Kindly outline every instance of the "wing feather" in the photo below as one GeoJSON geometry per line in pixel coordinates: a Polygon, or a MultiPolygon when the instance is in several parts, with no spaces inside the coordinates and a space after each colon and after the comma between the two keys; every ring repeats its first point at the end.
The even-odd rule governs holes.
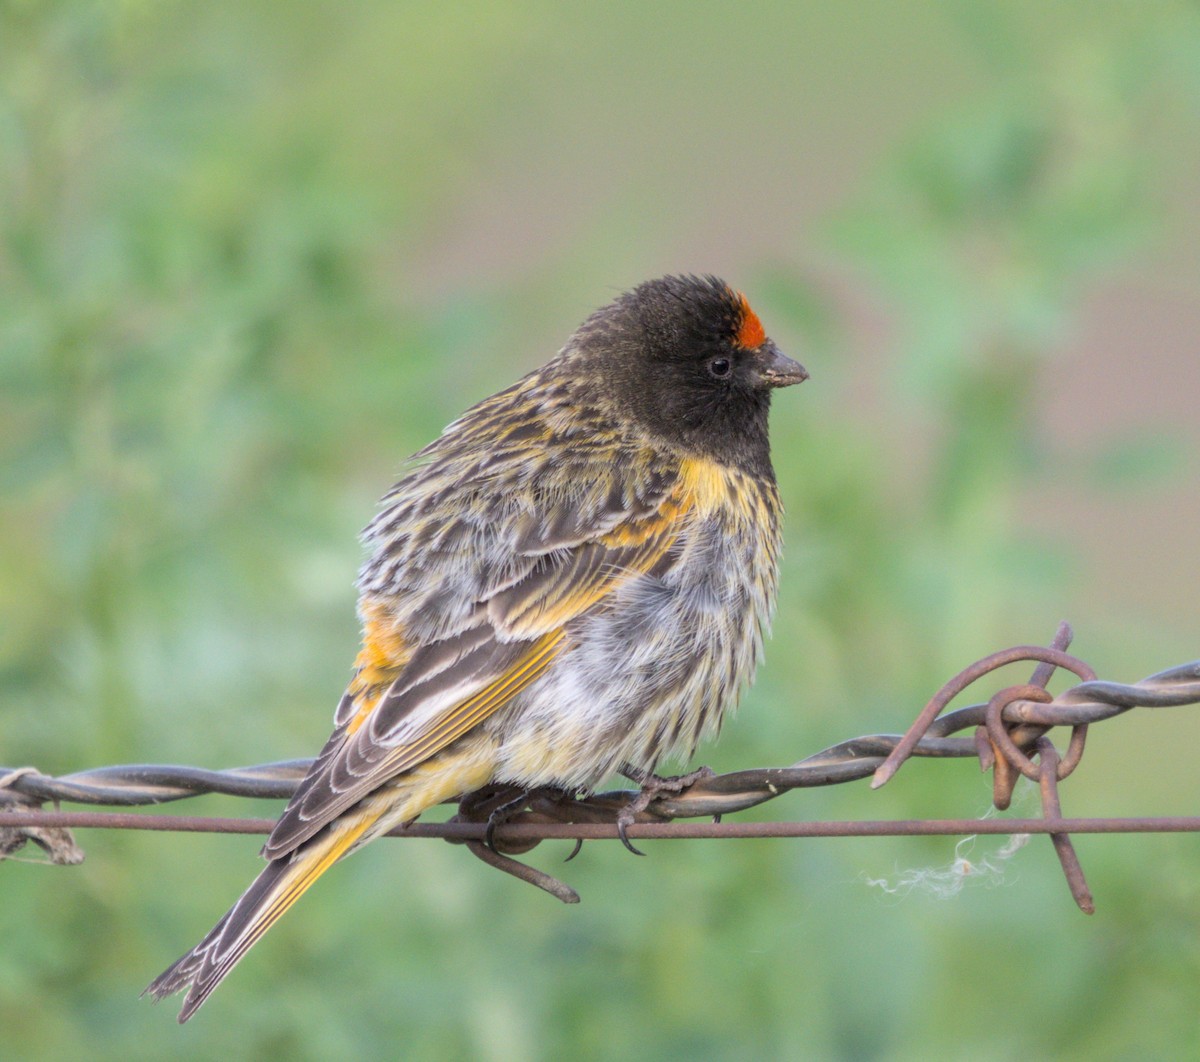
{"type": "MultiPolygon", "coordinates": [[[[603,464],[553,433],[553,402],[525,406],[525,418],[510,416],[509,436],[533,433],[543,441],[532,468],[529,453],[503,447],[481,454],[478,425],[459,423],[452,445],[428,447],[423,465],[398,484],[366,536],[378,546],[362,577],[367,638],[358,674],[338,708],[335,731],[277,823],[263,851],[271,859],[288,854],[375,789],[450,745],[525,690],[570,646],[570,626],[626,580],[668,564],[688,495],[678,472],[644,452],[610,450],[603,464]]],[[[485,402],[476,416],[491,415],[485,402]]]]}

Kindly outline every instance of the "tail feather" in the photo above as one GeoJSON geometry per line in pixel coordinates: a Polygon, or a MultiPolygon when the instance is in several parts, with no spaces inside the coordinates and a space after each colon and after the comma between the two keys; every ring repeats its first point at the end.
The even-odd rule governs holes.
{"type": "Polygon", "coordinates": [[[333,863],[400,822],[412,821],[430,806],[483,786],[494,775],[493,745],[483,740],[436,756],[405,773],[404,779],[391,781],[330,822],[322,831],[268,864],[242,896],[201,942],[156,978],[142,993],[157,1000],[188,989],[178,1020],[187,1021],[251,947],[333,863]]]}
{"type": "MultiPolygon", "coordinates": [[[[141,997],[150,996],[155,1002],[177,993],[192,984],[196,977],[207,953],[221,934],[233,912],[232,908],[193,949],[182,956],[162,973],[142,991],[141,997]]],[[[268,867],[263,872],[263,876],[272,867],[268,867]]]]}
{"type": "Polygon", "coordinates": [[[180,1023],[187,1021],[249,949],[300,897],[331,865],[358,843],[364,842],[367,831],[378,822],[387,807],[368,807],[358,813],[338,819],[326,830],[287,856],[268,864],[238,901],[197,946],[174,963],[149,985],[143,993],[157,1000],[189,988],[179,1016],[180,1023]]]}

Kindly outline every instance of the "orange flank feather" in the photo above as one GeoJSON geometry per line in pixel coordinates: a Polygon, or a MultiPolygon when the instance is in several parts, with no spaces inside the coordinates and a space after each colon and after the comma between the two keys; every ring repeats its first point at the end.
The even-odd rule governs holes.
{"type": "Polygon", "coordinates": [[[370,715],[382,694],[395,679],[412,654],[395,622],[384,607],[378,603],[364,603],[363,608],[363,645],[355,663],[355,674],[347,692],[357,705],[355,713],[346,726],[348,735],[353,735],[370,715]]]}
{"type": "Polygon", "coordinates": [[[739,347],[751,350],[756,349],[764,343],[766,339],[765,331],[757,315],[751,308],[744,295],[739,294],[739,301],[742,317],[735,341],[739,347]]]}

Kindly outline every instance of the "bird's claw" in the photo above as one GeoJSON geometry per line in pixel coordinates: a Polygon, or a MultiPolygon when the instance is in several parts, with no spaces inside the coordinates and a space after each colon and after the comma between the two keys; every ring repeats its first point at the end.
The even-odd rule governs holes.
{"type": "Polygon", "coordinates": [[[663,793],[677,794],[687,789],[698,781],[715,775],[711,768],[704,766],[686,774],[664,777],[628,764],[621,769],[621,774],[638,784],[640,788],[637,796],[620,811],[617,818],[617,828],[618,836],[624,846],[635,855],[642,856],[646,854],[634,846],[627,836],[627,828],[636,822],[639,815],[647,810],[650,804],[663,793]]]}
{"type": "Polygon", "coordinates": [[[641,799],[641,794],[621,810],[617,818],[617,830],[620,841],[628,851],[637,856],[643,856],[647,854],[634,846],[627,836],[627,828],[636,821],[636,817],[641,808],[634,809],[641,799]]]}

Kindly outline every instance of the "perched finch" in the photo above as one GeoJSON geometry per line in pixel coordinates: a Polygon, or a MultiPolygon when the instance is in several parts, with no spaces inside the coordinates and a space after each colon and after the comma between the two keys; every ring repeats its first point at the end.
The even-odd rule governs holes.
{"type": "Polygon", "coordinates": [[[715,277],[673,276],[643,283],[590,316],[549,363],[467,411],[418,454],[363,535],[371,553],[359,576],[363,643],[351,682],[334,715],[335,729],[273,829],[263,851],[268,865],[208,935],[147,987],[155,999],[188,988],[179,1019],[186,1021],[257,940],[335,861],[434,805],[493,783],[587,791],[622,769],[648,778],[666,757],[691,755],[701,738],[714,733],[755,669],[776,594],[781,506],[768,448],[768,414],[772,390],[806,380],[806,369],[777,350],[743,296],[715,277]]]}

